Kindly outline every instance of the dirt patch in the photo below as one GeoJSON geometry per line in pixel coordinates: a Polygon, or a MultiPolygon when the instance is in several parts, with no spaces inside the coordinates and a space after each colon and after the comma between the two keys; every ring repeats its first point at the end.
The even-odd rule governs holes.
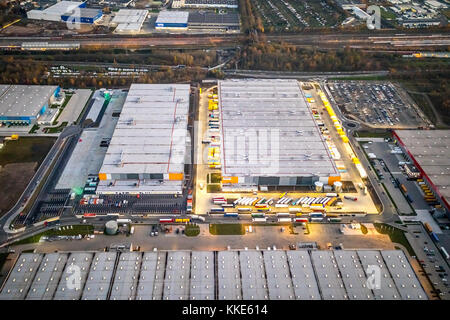
{"type": "Polygon", "coordinates": [[[25,163],[15,163],[6,165],[0,169],[0,216],[6,212],[15,204],[25,188],[33,176],[37,167],[37,162],[27,162],[25,163]]]}
{"type": "Polygon", "coordinates": [[[56,139],[55,138],[39,137],[21,137],[17,140],[5,141],[5,145],[0,151],[0,165],[3,166],[7,164],[13,163],[17,163],[36,162],[39,164],[42,162],[54,143],[56,139]]]}

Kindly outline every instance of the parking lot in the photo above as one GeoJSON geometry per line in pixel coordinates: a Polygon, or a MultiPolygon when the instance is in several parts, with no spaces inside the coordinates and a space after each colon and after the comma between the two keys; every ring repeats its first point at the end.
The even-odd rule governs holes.
{"type": "Polygon", "coordinates": [[[426,127],[428,122],[422,112],[417,110],[417,108],[407,101],[405,92],[399,92],[403,89],[389,82],[345,81],[329,82],[327,85],[335,101],[345,115],[351,118],[355,119],[372,128],[411,128],[426,127]]]}
{"type": "Polygon", "coordinates": [[[428,235],[422,225],[416,224],[409,224],[408,227],[410,233],[405,235],[410,243],[423,270],[421,274],[426,275],[434,287],[433,297],[437,299],[438,295],[441,299],[449,300],[450,296],[450,291],[448,283],[448,275],[450,272],[449,264],[445,261],[436,245],[428,235]]]}
{"type": "Polygon", "coordinates": [[[381,181],[387,188],[397,207],[400,214],[411,214],[417,210],[429,210],[432,208],[424,201],[424,196],[416,181],[408,180],[406,175],[399,166],[399,162],[405,161],[404,155],[391,153],[395,144],[386,142],[381,139],[374,139],[375,141],[368,139],[363,139],[369,143],[363,143],[363,148],[366,154],[373,153],[376,157],[376,159],[371,159],[372,163],[376,170],[378,169],[377,175],[382,177],[381,181]],[[405,197],[407,193],[413,201],[410,206],[406,198],[405,197]],[[405,193],[399,188],[402,183],[408,191],[405,193]],[[414,210],[411,209],[411,205],[414,210]]]}
{"type": "Polygon", "coordinates": [[[254,3],[256,8],[263,21],[264,28],[271,31],[288,30],[294,30],[297,28],[332,27],[339,26],[346,17],[338,11],[324,0],[301,1],[287,0],[269,0],[265,1],[259,0],[254,3]]]}

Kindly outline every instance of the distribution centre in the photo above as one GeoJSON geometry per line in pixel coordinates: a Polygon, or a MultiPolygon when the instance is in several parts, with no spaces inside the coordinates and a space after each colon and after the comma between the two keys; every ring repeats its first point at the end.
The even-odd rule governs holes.
{"type": "Polygon", "coordinates": [[[312,186],[317,181],[331,185],[340,180],[339,172],[303,94],[299,84],[296,80],[247,80],[226,80],[218,82],[218,101],[220,118],[222,183],[226,185],[232,185],[236,188],[248,186],[312,186]]]}
{"type": "Polygon", "coordinates": [[[135,194],[142,193],[156,193],[181,194],[184,177],[185,158],[188,154],[187,150],[187,129],[190,91],[190,84],[132,84],[129,91],[100,170],[99,176],[100,182],[97,188],[98,194],[127,193],[135,194]]]}
{"type": "Polygon", "coordinates": [[[14,124],[24,124],[28,125],[32,123],[45,113],[49,106],[60,95],[60,87],[58,86],[30,85],[0,85],[0,123],[5,125],[14,124]]]}
{"type": "Polygon", "coordinates": [[[296,250],[292,251],[276,250],[171,251],[134,252],[84,252],[22,253],[17,259],[14,266],[0,291],[0,300],[426,300],[427,296],[407,258],[402,250],[296,250]],[[74,264],[79,267],[80,282],[78,290],[69,290],[67,278],[73,271],[74,264]],[[369,286],[367,280],[371,275],[368,270],[375,266],[379,267],[382,280],[377,288],[369,286]]]}

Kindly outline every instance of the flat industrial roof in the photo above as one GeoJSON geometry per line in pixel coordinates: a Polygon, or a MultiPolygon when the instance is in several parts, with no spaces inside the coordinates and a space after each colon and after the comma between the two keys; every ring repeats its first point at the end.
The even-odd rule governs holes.
{"type": "Polygon", "coordinates": [[[239,26],[240,22],[238,13],[217,14],[212,12],[190,12],[188,21],[189,25],[193,24],[220,25],[228,26],[229,25],[235,25],[239,26]]]}
{"type": "Polygon", "coordinates": [[[113,18],[112,23],[117,24],[116,31],[132,31],[136,32],[140,30],[148,14],[148,10],[130,9],[120,9],[113,18]]]}
{"type": "Polygon", "coordinates": [[[218,254],[218,267],[217,265],[218,273],[218,299],[223,300],[237,300],[242,299],[241,288],[241,281],[239,263],[239,253],[236,251],[219,251],[218,254]]]}
{"type": "Polygon", "coordinates": [[[328,251],[322,250],[324,251],[312,251],[311,254],[312,261],[319,286],[322,296],[323,300],[347,300],[348,296],[345,288],[339,273],[339,270],[333,254],[333,251],[329,250],[328,251]]]}
{"type": "Polygon", "coordinates": [[[43,258],[39,267],[26,297],[27,300],[52,300],[54,294],[57,288],[59,282],[63,273],[64,267],[67,261],[68,254],[64,253],[47,253],[43,258]]]}
{"type": "Polygon", "coordinates": [[[89,273],[84,288],[83,294],[81,300],[106,300],[108,295],[109,288],[113,278],[112,279],[117,253],[115,252],[97,252],[92,261],[89,273]]]}
{"type": "Polygon", "coordinates": [[[262,251],[250,250],[239,251],[241,272],[241,276],[243,296],[243,300],[265,300],[269,299],[269,295],[265,276],[264,267],[264,261],[262,251]]]}
{"type": "Polygon", "coordinates": [[[263,251],[265,270],[267,278],[267,284],[269,295],[269,300],[291,300],[295,299],[295,296],[291,278],[289,266],[287,260],[286,252],[280,250],[272,251],[263,251]]]}
{"type": "Polygon", "coordinates": [[[190,300],[214,300],[215,291],[214,274],[214,252],[210,251],[193,251],[191,255],[190,288],[190,300]]]}
{"type": "Polygon", "coordinates": [[[167,259],[165,276],[164,283],[164,291],[163,300],[189,300],[190,282],[190,272],[191,260],[190,252],[186,251],[169,251],[167,255],[167,259]]]}
{"type": "Polygon", "coordinates": [[[0,85],[0,117],[36,116],[41,110],[44,105],[47,104],[50,98],[57,88],[57,86],[23,85],[0,85]]]}
{"type": "Polygon", "coordinates": [[[3,286],[2,290],[0,294],[0,300],[24,300],[31,285],[33,278],[37,271],[44,255],[33,253],[23,253],[17,260],[6,281],[3,286]]]}
{"type": "Polygon", "coordinates": [[[396,130],[395,133],[400,139],[402,143],[423,171],[435,186],[437,190],[446,201],[449,201],[450,197],[450,130],[396,130]]]}
{"type": "Polygon", "coordinates": [[[111,140],[100,172],[110,174],[148,174],[183,173],[185,162],[190,85],[186,84],[132,84],[127,97],[111,140]]]}
{"type": "Polygon", "coordinates": [[[341,250],[334,252],[334,256],[337,264],[344,284],[346,289],[348,298],[351,300],[372,300],[374,299],[372,291],[367,284],[367,276],[362,266],[356,251],[354,250],[341,250]]]}
{"type": "Polygon", "coordinates": [[[67,1],[60,1],[55,4],[44,10],[47,13],[58,14],[62,15],[67,12],[79,7],[83,4],[83,2],[67,1]]]}
{"type": "Polygon", "coordinates": [[[75,252],[71,253],[67,261],[63,274],[61,278],[57,289],[53,297],[54,300],[80,300],[83,293],[83,288],[86,281],[94,254],[91,252],[75,252]],[[80,278],[79,287],[77,286],[76,279],[73,278],[74,273],[78,272],[79,270],[80,278]]]}
{"type": "Polygon", "coordinates": [[[306,251],[299,251],[290,251],[286,252],[292,279],[292,281],[296,300],[320,300],[321,297],[314,271],[311,261],[310,254],[306,251]]]}
{"type": "Polygon", "coordinates": [[[238,4],[238,0],[185,0],[185,4],[188,5],[212,5],[210,6],[217,5],[233,5],[237,6],[238,4]]]}
{"type": "Polygon", "coordinates": [[[156,23],[155,21],[156,24],[160,23],[169,24],[187,24],[188,20],[189,12],[185,11],[169,11],[165,10],[167,11],[160,11],[157,18],[156,23]]]}
{"type": "Polygon", "coordinates": [[[69,15],[74,17],[93,18],[97,17],[98,15],[102,13],[102,10],[98,9],[88,8],[81,8],[73,10],[72,10],[65,13],[64,16],[68,16],[69,15]]]}
{"type": "Polygon", "coordinates": [[[120,255],[116,269],[114,277],[114,281],[112,287],[110,296],[109,300],[134,300],[136,296],[136,291],[138,282],[142,259],[142,254],[138,252],[125,252],[120,255]]]}
{"type": "Polygon", "coordinates": [[[403,251],[395,250],[387,250],[381,251],[381,255],[382,255],[387,267],[396,286],[403,300],[428,300],[427,296],[420,283],[403,251]]]}
{"type": "Polygon", "coordinates": [[[23,253],[17,260],[0,292],[0,299],[22,300],[29,299],[79,300],[84,299],[140,300],[250,300],[254,299],[287,300],[337,300],[348,299],[371,300],[405,300],[428,299],[405,254],[400,250],[267,250],[227,250],[225,251],[167,251],[137,252],[84,252],[39,254],[23,253]],[[380,287],[376,288],[369,287],[369,273],[378,266],[380,270],[380,287]],[[73,283],[74,265],[79,267],[79,289],[69,286],[73,283]]]}
{"type": "Polygon", "coordinates": [[[222,172],[224,176],[244,176],[248,175],[271,176],[322,176],[337,175],[338,171],[325,141],[320,132],[298,82],[294,80],[260,80],[247,79],[243,80],[226,80],[218,82],[220,120],[222,139],[222,172]]]}
{"type": "Polygon", "coordinates": [[[120,9],[113,18],[112,23],[141,23],[144,21],[148,14],[148,10],[132,9],[120,9]]]}

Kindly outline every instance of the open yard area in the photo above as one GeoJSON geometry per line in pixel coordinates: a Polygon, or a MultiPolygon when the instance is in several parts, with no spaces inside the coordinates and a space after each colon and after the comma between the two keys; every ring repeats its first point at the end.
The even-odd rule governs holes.
{"type": "Polygon", "coordinates": [[[0,215],[8,210],[12,207],[20,196],[30,180],[52,146],[55,140],[54,138],[26,137],[21,137],[17,140],[5,141],[4,147],[0,151],[0,215]]]}

